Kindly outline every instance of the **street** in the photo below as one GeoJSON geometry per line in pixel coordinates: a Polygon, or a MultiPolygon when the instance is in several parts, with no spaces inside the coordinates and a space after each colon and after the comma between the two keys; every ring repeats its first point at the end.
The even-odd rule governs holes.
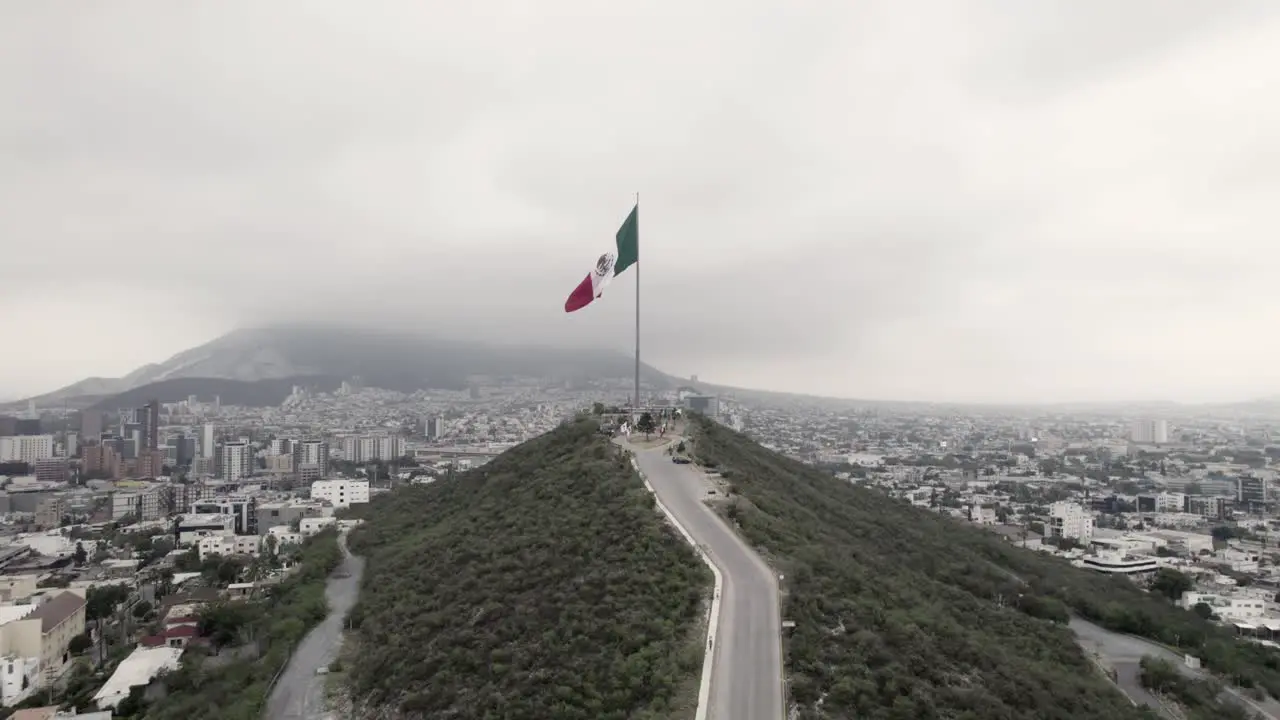
{"type": "MultiPolygon", "coordinates": [[[[1141,684],[1139,664],[1143,656],[1150,655],[1166,660],[1185,676],[1195,678],[1205,678],[1207,673],[1187,666],[1182,655],[1160,645],[1135,637],[1112,632],[1079,617],[1072,617],[1069,626],[1076,635],[1077,642],[1085,652],[1097,655],[1104,665],[1114,667],[1117,673],[1117,684],[1126,695],[1139,704],[1146,703],[1154,709],[1161,709],[1160,704],[1141,684]]],[[[1236,688],[1226,687],[1223,692],[1230,695],[1233,699],[1264,718],[1274,719],[1280,716],[1280,705],[1271,699],[1260,702],[1247,697],[1236,688]]],[[[1162,711],[1162,715],[1169,717],[1168,713],[1162,711]]]]}
{"type": "Polygon", "coordinates": [[[326,596],[330,610],[325,620],[310,631],[295,651],[268,700],[265,716],[268,720],[328,720],[329,716],[325,710],[325,682],[328,675],[316,675],[316,669],[327,665],[334,660],[340,643],[345,618],[357,599],[360,581],[364,568],[364,560],[347,552],[346,539],[344,534],[338,541],[346,557],[333,576],[327,581],[326,596]]]}
{"type": "Polygon", "coordinates": [[[776,575],[703,501],[707,493],[705,481],[693,466],[674,464],[662,447],[642,451],[633,447],[638,464],[661,501],[709,556],[723,575],[718,636],[715,641],[710,702],[707,717],[711,720],[779,720],[783,715],[783,688],[778,587],[776,575]]]}

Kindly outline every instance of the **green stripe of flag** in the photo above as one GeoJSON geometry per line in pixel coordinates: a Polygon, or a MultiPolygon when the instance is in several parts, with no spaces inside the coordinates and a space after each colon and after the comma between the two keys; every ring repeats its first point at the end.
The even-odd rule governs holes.
{"type": "Polygon", "coordinates": [[[630,266],[638,262],[638,203],[633,209],[617,232],[616,237],[617,252],[614,268],[614,276],[619,275],[630,266]]]}

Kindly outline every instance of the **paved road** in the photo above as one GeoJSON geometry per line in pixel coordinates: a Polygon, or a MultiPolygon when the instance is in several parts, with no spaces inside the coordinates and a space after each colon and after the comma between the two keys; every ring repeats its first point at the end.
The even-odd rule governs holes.
{"type": "Polygon", "coordinates": [[[332,662],[339,647],[345,617],[357,599],[360,579],[364,569],[364,559],[347,553],[345,534],[339,541],[345,556],[343,563],[327,582],[326,595],[330,610],[325,620],[311,630],[299,645],[277,683],[267,705],[266,720],[328,720],[329,716],[325,709],[325,676],[315,675],[316,669],[332,662]]]}
{"type": "Polygon", "coordinates": [[[662,502],[708,554],[723,574],[718,637],[715,642],[708,720],[780,720],[782,713],[781,636],[777,579],[773,572],[702,500],[707,494],[706,482],[691,466],[674,464],[662,447],[649,450],[635,450],[638,464],[662,502]]]}
{"type": "Polygon", "coordinates": [[[1183,658],[1163,648],[1136,638],[1115,633],[1080,618],[1074,616],[1068,625],[1076,635],[1077,642],[1085,652],[1097,656],[1103,665],[1116,669],[1116,685],[1132,700],[1139,705],[1145,704],[1161,713],[1164,717],[1170,717],[1156,697],[1144,688],[1139,680],[1141,659],[1146,655],[1153,655],[1169,661],[1186,672],[1192,671],[1185,664],[1183,658]]]}
{"type": "MultiPolygon", "coordinates": [[[[1161,710],[1161,706],[1154,696],[1143,687],[1139,679],[1141,659],[1147,654],[1167,660],[1186,677],[1205,678],[1207,673],[1187,666],[1182,655],[1158,644],[1135,637],[1112,632],[1081,618],[1072,617],[1069,627],[1075,632],[1077,641],[1086,652],[1096,654],[1105,665],[1115,668],[1117,675],[1117,684],[1126,695],[1139,704],[1145,703],[1154,709],[1161,710]]],[[[1279,708],[1274,700],[1258,702],[1246,697],[1235,688],[1225,688],[1223,692],[1264,718],[1276,719],[1279,708]]],[[[1172,717],[1168,712],[1161,712],[1166,717],[1172,717]]]]}

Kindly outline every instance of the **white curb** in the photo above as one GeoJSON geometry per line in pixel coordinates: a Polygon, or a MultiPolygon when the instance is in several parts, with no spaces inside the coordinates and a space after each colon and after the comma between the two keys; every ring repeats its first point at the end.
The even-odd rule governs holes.
{"type": "Polygon", "coordinates": [[[657,505],[671,523],[694,549],[714,575],[714,590],[709,612],[707,636],[707,642],[701,676],[695,720],[706,720],[713,672],[715,651],[714,642],[717,636],[722,586],[722,575],[703,548],[699,545],[663,503],[639,467],[634,455],[631,459],[632,466],[640,476],[645,486],[653,495],[657,505]]]}

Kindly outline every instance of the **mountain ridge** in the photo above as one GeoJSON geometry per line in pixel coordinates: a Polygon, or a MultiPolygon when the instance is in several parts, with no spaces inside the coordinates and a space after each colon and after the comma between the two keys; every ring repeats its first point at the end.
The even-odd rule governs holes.
{"type": "MultiPolygon", "coordinates": [[[[464,389],[477,377],[531,377],[570,381],[633,376],[634,357],[616,351],[454,340],[422,334],[335,325],[290,325],[239,329],[173,355],[162,362],[144,365],[119,378],[91,377],[44,394],[1,405],[13,409],[32,401],[39,405],[61,404],[76,398],[75,407],[87,407],[147,386],[181,380],[233,381],[223,385],[232,393],[244,387],[234,384],[296,381],[301,385],[320,378],[326,383],[359,377],[370,386],[406,392],[424,389],[464,389]]],[[[644,363],[640,372],[646,384],[661,389],[669,388],[673,378],[644,363]]]]}

